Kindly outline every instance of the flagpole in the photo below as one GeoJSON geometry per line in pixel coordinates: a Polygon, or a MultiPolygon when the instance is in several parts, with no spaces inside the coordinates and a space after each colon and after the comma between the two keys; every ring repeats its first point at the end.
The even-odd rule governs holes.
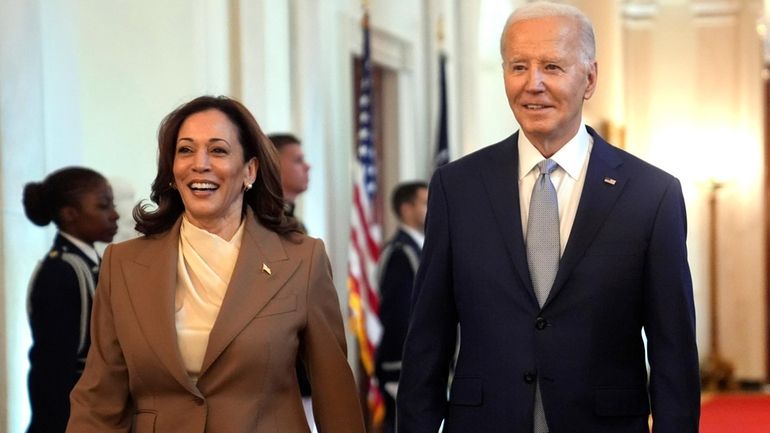
{"type": "Polygon", "coordinates": [[[444,39],[445,35],[443,14],[439,14],[437,26],[438,54],[438,94],[439,98],[438,113],[438,119],[435,154],[433,164],[434,169],[446,164],[449,160],[448,125],[446,75],[446,56],[444,48],[444,39]]]}

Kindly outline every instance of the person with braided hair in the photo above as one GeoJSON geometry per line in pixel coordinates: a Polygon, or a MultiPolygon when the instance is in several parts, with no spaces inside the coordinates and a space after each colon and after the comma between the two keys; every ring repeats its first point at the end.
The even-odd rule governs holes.
{"type": "Polygon", "coordinates": [[[101,174],[88,168],[68,167],[53,172],[41,182],[31,182],[25,185],[23,195],[24,211],[29,220],[40,227],[53,222],[58,230],[51,248],[36,268],[31,278],[28,300],[28,312],[33,342],[29,355],[30,365],[28,383],[32,417],[27,433],[60,433],[65,431],[70,409],[69,394],[82,373],[90,342],[89,326],[92,301],[98,276],[100,258],[94,246],[94,242],[111,242],[118,228],[117,223],[119,216],[115,209],[111,186],[101,174]]]}

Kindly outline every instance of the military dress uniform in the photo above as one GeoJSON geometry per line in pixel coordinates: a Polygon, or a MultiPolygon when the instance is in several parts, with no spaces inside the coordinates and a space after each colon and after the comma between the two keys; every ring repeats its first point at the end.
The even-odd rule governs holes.
{"type": "Polygon", "coordinates": [[[94,291],[98,277],[99,265],[59,232],[50,251],[35,269],[30,282],[27,307],[33,343],[29,353],[30,367],[28,382],[32,419],[27,433],[57,433],[65,431],[70,409],[69,394],[82,373],[90,343],[90,316],[94,291]]]}
{"type": "Polygon", "coordinates": [[[375,358],[375,367],[380,389],[384,399],[386,408],[383,433],[391,433],[395,431],[396,398],[395,391],[400,378],[402,351],[408,327],[413,284],[419,265],[422,249],[420,244],[404,229],[400,228],[386,245],[380,257],[378,281],[380,289],[380,318],[383,328],[383,334],[375,358]]]}

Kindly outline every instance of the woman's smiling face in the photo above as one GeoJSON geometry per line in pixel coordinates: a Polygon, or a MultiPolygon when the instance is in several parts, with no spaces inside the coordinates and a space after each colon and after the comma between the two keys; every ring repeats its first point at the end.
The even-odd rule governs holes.
{"type": "Polygon", "coordinates": [[[235,124],[220,110],[211,109],[189,115],[182,124],[177,137],[173,168],[174,182],[184,204],[186,217],[195,225],[216,234],[226,234],[233,227],[233,233],[240,223],[243,205],[243,194],[245,185],[254,183],[258,167],[256,159],[244,161],[244,150],[239,139],[239,132],[235,124]]]}

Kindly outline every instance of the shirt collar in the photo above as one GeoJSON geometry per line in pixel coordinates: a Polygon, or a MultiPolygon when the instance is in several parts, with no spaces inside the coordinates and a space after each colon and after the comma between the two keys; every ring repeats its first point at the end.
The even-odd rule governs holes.
{"type": "Polygon", "coordinates": [[[425,237],[423,233],[415,229],[404,224],[400,224],[400,228],[412,238],[416,242],[418,246],[422,249],[424,242],[425,237]]]}
{"type": "MultiPolygon", "coordinates": [[[[571,139],[558,151],[551,157],[568,175],[574,179],[579,178],[591,140],[592,139],[582,121],[575,136],[571,139]]],[[[540,161],[544,160],[544,156],[540,153],[528,139],[524,133],[520,131],[518,135],[519,167],[519,181],[530,173],[540,161]]]]}
{"type": "Polygon", "coordinates": [[[96,264],[100,263],[99,259],[99,255],[94,247],[67,233],[60,231],[59,233],[66,239],[76,246],[79,249],[91,260],[96,264]]]}

